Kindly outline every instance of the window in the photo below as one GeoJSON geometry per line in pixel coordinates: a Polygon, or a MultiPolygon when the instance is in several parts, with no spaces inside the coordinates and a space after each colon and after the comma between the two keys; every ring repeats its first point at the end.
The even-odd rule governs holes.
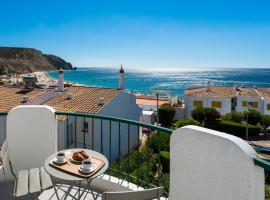
{"type": "Polygon", "coordinates": [[[82,132],[88,132],[88,122],[83,122],[83,128],[82,132]]]}
{"type": "Polygon", "coordinates": [[[258,108],[258,102],[252,102],[242,101],[242,107],[249,107],[258,108]]]}
{"type": "Polygon", "coordinates": [[[218,101],[212,101],[212,107],[215,108],[221,108],[222,107],[222,103],[218,101]]]}
{"type": "Polygon", "coordinates": [[[199,100],[194,100],[193,102],[193,106],[196,107],[203,107],[203,102],[199,100]]]}
{"type": "Polygon", "coordinates": [[[267,110],[270,110],[270,104],[267,104],[267,110]]]}
{"type": "Polygon", "coordinates": [[[254,108],[258,108],[258,102],[252,102],[252,107],[254,108]]]}

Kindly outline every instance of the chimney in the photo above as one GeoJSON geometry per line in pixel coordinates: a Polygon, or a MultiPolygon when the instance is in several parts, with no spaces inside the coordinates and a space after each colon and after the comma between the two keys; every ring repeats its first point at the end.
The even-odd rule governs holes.
{"type": "Polygon", "coordinates": [[[62,68],[59,69],[58,80],[58,90],[59,92],[63,92],[64,90],[64,73],[62,68]]]}
{"type": "Polygon", "coordinates": [[[210,91],[210,81],[208,81],[207,86],[207,91],[210,91]]]}
{"type": "Polygon", "coordinates": [[[118,89],[123,90],[124,88],[124,80],[125,82],[124,77],[124,71],[121,63],[121,67],[119,71],[119,85],[118,89]]]}
{"type": "Polygon", "coordinates": [[[73,98],[73,94],[72,93],[68,93],[67,98],[65,99],[70,100],[73,98]]]}
{"type": "Polygon", "coordinates": [[[23,96],[23,100],[22,103],[28,103],[29,101],[29,96],[23,96]]]}
{"type": "Polygon", "coordinates": [[[99,98],[99,105],[101,105],[101,106],[105,104],[104,98],[99,98]]]}

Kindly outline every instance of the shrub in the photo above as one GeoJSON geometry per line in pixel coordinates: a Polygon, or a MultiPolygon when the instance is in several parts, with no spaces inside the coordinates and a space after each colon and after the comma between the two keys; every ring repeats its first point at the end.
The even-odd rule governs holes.
{"type": "Polygon", "coordinates": [[[166,151],[161,151],[160,154],[160,160],[162,167],[164,173],[169,173],[170,169],[170,153],[166,151]]]}
{"type": "Polygon", "coordinates": [[[204,108],[204,125],[207,127],[213,127],[217,121],[219,118],[220,120],[221,115],[220,114],[216,109],[212,108],[204,108]]]}
{"type": "Polygon", "coordinates": [[[158,138],[158,133],[155,133],[150,136],[150,140],[149,143],[150,147],[153,151],[155,153],[159,152],[158,151],[158,139],[160,142],[160,151],[169,151],[170,135],[167,133],[160,132],[159,135],[160,133],[159,137],[161,138],[158,138]]]}
{"type": "Polygon", "coordinates": [[[204,120],[204,108],[200,107],[198,107],[192,111],[191,114],[191,115],[193,119],[200,122],[200,124],[202,124],[204,120]]]}
{"type": "Polygon", "coordinates": [[[239,122],[239,123],[243,121],[244,117],[244,114],[240,112],[230,112],[232,113],[228,113],[223,116],[222,117],[223,120],[238,122],[239,122]]]}
{"type": "Polygon", "coordinates": [[[248,122],[249,124],[256,125],[261,121],[261,117],[262,117],[259,111],[255,110],[256,109],[251,109],[249,110],[244,112],[244,118],[245,120],[248,119],[248,122]],[[247,117],[248,115],[248,118],[247,117]]]}
{"type": "Polygon", "coordinates": [[[173,118],[175,114],[175,111],[173,107],[169,104],[164,104],[159,108],[158,113],[159,121],[163,127],[164,126],[167,127],[171,125],[173,118]]]}
{"type": "Polygon", "coordinates": [[[194,110],[193,110],[191,114],[193,119],[198,121],[202,124],[207,127],[213,127],[214,125],[221,116],[219,112],[216,109],[212,108],[203,108],[199,107],[194,110]]]}
{"type": "Polygon", "coordinates": [[[267,129],[270,125],[270,115],[262,115],[260,123],[260,125],[263,127],[264,131],[265,136],[267,132],[267,129]]]}
{"type": "Polygon", "coordinates": [[[195,125],[199,126],[200,124],[201,123],[195,120],[189,119],[185,119],[187,120],[179,120],[174,124],[174,128],[180,128],[184,126],[191,125],[195,125]]]}
{"type": "MultiPolygon", "coordinates": [[[[246,124],[239,123],[230,121],[226,121],[224,120],[219,122],[218,122],[215,127],[216,130],[230,134],[234,135],[238,137],[245,138],[246,136],[246,124]]],[[[254,125],[250,125],[249,123],[248,128],[248,135],[251,136],[258,136],[260,132],[260,127],[254,125]]]]}

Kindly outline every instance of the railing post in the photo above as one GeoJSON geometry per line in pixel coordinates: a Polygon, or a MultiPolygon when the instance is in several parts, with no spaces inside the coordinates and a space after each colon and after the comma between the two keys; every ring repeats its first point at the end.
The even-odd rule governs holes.
{"type": "Polygon", "coordinates": [[[128,122],[128,183],[130,180],[130,176],[129,178],[130,170],[130,125],[128,122]]]}
{"type": "Polygon", "coordinates": [[[109,162],[111,165],[111,162],[112,158],[111,160],[112,154],[111,156],[112,151],[111,153],[112,144],[111,141],[112,143],[111,130],[111,119],[109,122],[110,129],[109,127],[109,138],[110,142],[109,153],[109,162]]]}
{"type": "MultiPolygon", "coordinates": [[[[68,115],[66,115],[67,119],[66,120],[66,128],[67,136],[66,143],[66,147],[69,148],[69,144],[68,140],[69,136],[70,132],[69,134],[69,127],[68,129],[69,124],[67,123],[69,123],[69,119],[68,115]]],[[[71,136],[72,138],[72,135],[71,136]]],[[[72,141],[72,140],[71,139],[71,141],[72,141]]]]}
{"type": "Polygon", "coordinates": [[[94,138],[95,140],[94,135],[94,121],[95,123],[94,118],[92,118],[92,150],[96,149],[94,147],[94,138]]]}
{"type": "Polygon", "coordinates": [[[75,116],[75,148],[77,148],[77,116],[75,116]]]}
{"type": "MultiPolygon", "coordinates": [[[[85,122],[85,118],[84,116],[83,130],[83,135],[84,133],[83,138],[83,143],[85,149],[86,147],[86,134],[85,136],[86,132],[85,127],[86,120],[85,122]]],[[[89,130],[88,129],[88,131],[89,131],[89,130]]]]}
{"type": "Polygon", "coordinates": [[[119,172],[121,172],[121,124],[119,120],[118,126],[118,130],[119,130],[118,134],[119,140],[118,142],[119,146],[119,172]]]}
{"type": "MultiPolygon", "coordinates": [[[[150,134],[148,131],[147,136],[147,186],[149,189],[150,183],[150,134]]],[[[150,131],[151,133],[151,130],[150,131]]]]}
{"type": "Polygon", "coordinates": [[[157,131],[158,145],[158,169],[157,174],[158,172],[157,182],[157,186],[160,186],[160,182],[159,181],[161,173],[161,169],[160,156],[160,133],[161,132],[157,131]]]}
{"type": "Polygon", "coordinates": [[[101,118],[101,152],[103,155],[103,121],[101,118]]]}

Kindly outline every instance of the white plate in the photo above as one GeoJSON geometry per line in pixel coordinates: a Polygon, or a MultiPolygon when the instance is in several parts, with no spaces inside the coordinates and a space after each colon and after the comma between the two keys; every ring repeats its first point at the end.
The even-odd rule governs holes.
{"type": "Polygon", "coordinates": [[[54,157],[53,162],[56,164],[64,164],[68,161],[65,159],[62,161],[61,162],[57,160],[59,159],[55,158],[54,157]]]}
{"type": "Polygon", "coordinates": [[[88,169],[83,168],[83,166],[80,166],[79,171],[83,173],[90,173],[94,171],[95,169],[92,167],[91,167],[88,169]]]}

